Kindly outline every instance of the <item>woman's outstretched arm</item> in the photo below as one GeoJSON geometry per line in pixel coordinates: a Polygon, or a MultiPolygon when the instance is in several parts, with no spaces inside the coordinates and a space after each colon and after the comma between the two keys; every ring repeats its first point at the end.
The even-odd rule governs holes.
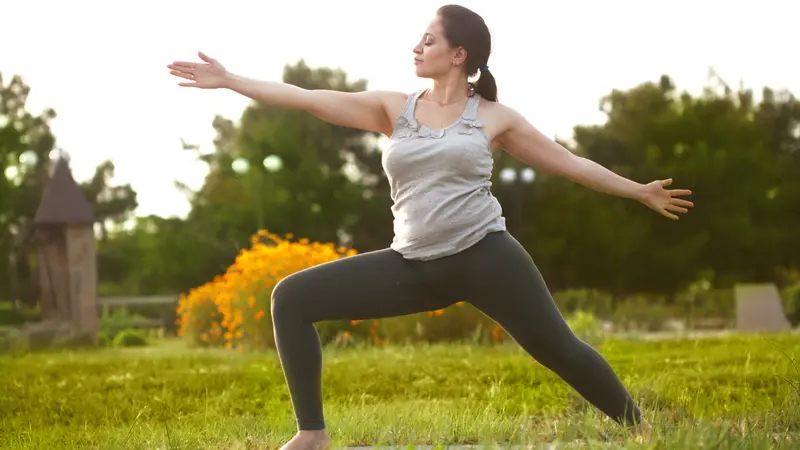
{"type": "Polygon", "coordinates": [[[189,81],[179,83],[180,86],[208,89],[229,89],[261,103],[281,108],[306,111],[320,119],[331,124],[391,135],[394,121],[386,104],[406,101],[404,95],[398,92],[376,91],[352,92],[343,92],[331,90],[314,90],[304,89],[287,83],[257,80],[230,73],[220,62],[199,51],[198,55],[204,63],[178,61],[168,65],[171,74],[189,81]]]}
{"type": "Polygon", "coordinates": [[[639,201],[664,216],[675,220],[679,218],[675,213],[686,213],[693,203],[675,196],[691,195],[691,191],[684,189],[665,190],[672,183],[671,179],[653,181],[647,184],[638,183],[621,176],[593,161],[573,153],[540,132],[519,113],[508,107],[502,107],[498,115],[503,122],[502,131],[497,138],[501,148],[524,163],[543,171],[560,176],[599,192],[639,201]]]}

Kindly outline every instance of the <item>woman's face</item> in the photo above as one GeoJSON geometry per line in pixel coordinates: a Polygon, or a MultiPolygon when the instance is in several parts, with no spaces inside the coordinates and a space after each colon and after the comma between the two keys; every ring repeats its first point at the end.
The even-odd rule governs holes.
{"type": "Polygon", "coordinates": [[[463,61],[459,55],[462,51],[458,48],[452,48],[444,36],[444,30],[438,15],[429,25],[418,44],[414,47],[416,72],[417,76],[424,78],[435,78],[443,76],[452,70],[459,67],[456,65],[463,61]]]}

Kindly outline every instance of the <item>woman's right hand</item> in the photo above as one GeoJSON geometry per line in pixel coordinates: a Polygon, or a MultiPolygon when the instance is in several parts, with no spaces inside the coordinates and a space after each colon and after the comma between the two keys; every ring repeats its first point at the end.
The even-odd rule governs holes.
{"type": "Polygon", "coordinates": [[[192,81],[193,82],[182,82],[178,83],[179,86],[200,88],[207,89],[224,88],[228,79],[228,71],[218,61],[208,56],[202,52],[198,52],[198,57],[206,63],[200,63],[177,61],[167,65],[172,75],[192,81]]]}

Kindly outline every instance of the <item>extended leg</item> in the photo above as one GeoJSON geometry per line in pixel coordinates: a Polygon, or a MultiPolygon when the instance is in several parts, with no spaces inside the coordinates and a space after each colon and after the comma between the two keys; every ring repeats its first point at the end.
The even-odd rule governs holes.
{"type": "Polygon", "coordinates": [[[516,342],[543,365],[556,373],[592,404],[619,423],[632,425],[641,421],[640,412],[629,394],[606,360],[594,349],[575,336],[562,316],[536,266],[522,246],[508,234],[498,234],[483,242],[474,254],[481,260],[472,266],[481,269],[481,278],[475,289],[476,293],[471,303],[503,327],[516,342]]]}
{"type": "Polygon", "coordinates": [[[410,314],[444,307],[447,303],[425,292],[425,281],[416,269],[416,262],[404,260],[397,252],[388,249],[362,254],[323,264],[292,274],[279,282],[272,293],[272,319],[277,349],[290,392],[299,430],[320,430],[325,428],[323,414],[321,388],[321,346],[314,322],[328,320],[381,318],[410,314]]]}

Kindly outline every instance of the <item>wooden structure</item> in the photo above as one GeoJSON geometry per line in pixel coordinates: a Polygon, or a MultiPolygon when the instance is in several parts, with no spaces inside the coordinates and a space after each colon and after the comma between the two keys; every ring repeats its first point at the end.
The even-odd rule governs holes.
{"type": "Polygon", "coordinates": [[[67,159],[62,155],[56,162],[51,178],[45,187],[34,221],[35,229],[34,238],[37,248],[37,265],[41,299],[42,320],[61,326],[67,324],[72,338],[83,338],[96,343],[99,323],[97,300],[96,252],[94,230],[94,216],[92,208],[72,176],[67,159]]]}

